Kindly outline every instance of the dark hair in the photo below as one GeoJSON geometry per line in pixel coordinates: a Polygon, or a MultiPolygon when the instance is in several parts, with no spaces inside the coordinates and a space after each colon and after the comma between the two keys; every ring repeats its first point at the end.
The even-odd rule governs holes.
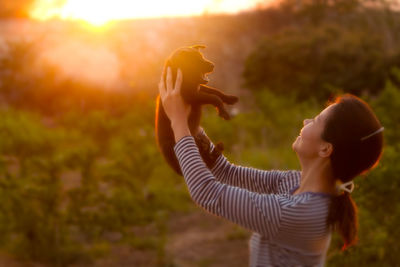
{"type": "MultiPolygon", "coordinates": [[[[324,129],[321,136],[322,139],[332,144],[333,148],[330,158],[334,178],[339,180],[343,183],[353,180],[357,176],[363,174],[376,167],[382,154],[383,140],[383,133],[381,132],[361,141],[361,138],[369,135],[382,127],[379,121],[372,110],[366,102],[356,96],[349,94],[345,94],[337,97],[334,101],[328,102],[328,106],[335,104],[326,120],[324,129]]],[[[341,235],[344,242],[343,250],[357,242],[358,223],[357,216],[357,207],[355,203],[348,192],[343,192],[338,195],[333,197],[329,208],[329,212],[327,220],[328,224],[341,235]]]]}

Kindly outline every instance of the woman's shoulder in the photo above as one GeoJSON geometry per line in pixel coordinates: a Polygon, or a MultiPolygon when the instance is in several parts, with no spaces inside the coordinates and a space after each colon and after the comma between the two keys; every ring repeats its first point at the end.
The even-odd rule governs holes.
{"type": "Polygon", "coordinates": [[[300,185],[301,171],[299,170],[287,170],[282,172],[282,174],[281,178],[279,182],[278,191],[279,194],[291,194],[292,190],[298,186],[300,185]]]}

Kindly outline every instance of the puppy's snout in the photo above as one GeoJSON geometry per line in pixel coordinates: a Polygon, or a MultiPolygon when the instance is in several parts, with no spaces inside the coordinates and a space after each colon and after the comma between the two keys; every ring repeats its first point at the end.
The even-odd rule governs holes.
{"type": "Polygon", "coordinates": [[[212,72],[214,68],[214,64],[210,62],[207,61],[206,64],[206,69],[205,67],[206,72],[212,72]]]}

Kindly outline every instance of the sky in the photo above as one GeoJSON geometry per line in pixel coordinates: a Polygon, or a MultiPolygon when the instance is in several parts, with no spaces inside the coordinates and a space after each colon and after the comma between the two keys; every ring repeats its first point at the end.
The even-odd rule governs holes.
{"type": "Polygon", "coordinates": [[[112,20],[138,18],[167,17],[176,16],[187,16],[200,15],[206,13],[234,13],[255,7],[258,5],[270,3],[275,0],[198,0],[194,1],[182,0],[147,0],[143,1],[125,0],[37,0],[30,13],[33,18],[43,20],[54,18],[84,20],[94,24],[101,25],[112,20]]]}

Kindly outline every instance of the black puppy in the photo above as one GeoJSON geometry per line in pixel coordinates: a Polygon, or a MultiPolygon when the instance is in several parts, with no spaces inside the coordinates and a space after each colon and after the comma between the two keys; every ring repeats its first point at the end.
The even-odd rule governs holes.
{"type": "MultiPolygon", "coordinates": [[[[181,94],[185,102],[191,104],[191,112],[188,119],[188,124],[192,135],[194,136],[203,160],[210,169],[213,165],[215,160],[221,153],[223,149],[223,143],[217,143],[212,154],[209,150],[209,141],[196,135],[200,124],[201,116],[201,106],[207,104],[211,104],[215,106],[218,111],[219,116],[229,121],[230,117],[223,104],[233,104],[237,102],[238,98],[232,95],[226,95],[217,89],[205,85],[208,81],[205,75],[212,72],[214,68],[214,64],[204,58],[198,49],[206,47],[201,45],[194,46],[180,48],[173,52],[165,63],[164,68],[171,67],[173,79],[173,84],[175,84],[176,76],[178,68],[182,70],[183,78],[181,88],[181,94]]],[[[173,149],[175,142],[173,131],[171,127],[171,123],[164,110],[159,95],[157,101],[155,124],[156,137],[158,145],[163,155],[167,162],[178,174],[183,175],[173,149]]],[[[163,78],[166,83],[166,71],[164,71],[165,75],[163,78]]]]}

